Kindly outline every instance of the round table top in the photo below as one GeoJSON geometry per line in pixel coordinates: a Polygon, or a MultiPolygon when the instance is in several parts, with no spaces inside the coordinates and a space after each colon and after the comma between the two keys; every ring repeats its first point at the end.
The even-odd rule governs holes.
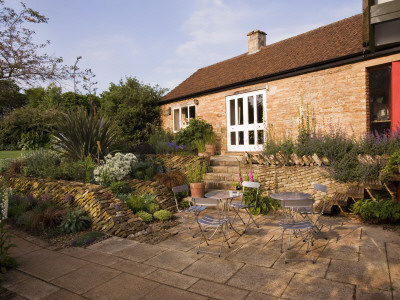
{"type": "Polygon", "coordinates": [[[280,192],[276,193],[270,194],[270,197],[274,199],[282,201],[289,200],[306,200],[311,198],[312,196],[312,195],[308,193],[298,192],[280,192]]]}
{"type": "Polygon", "coordinates": [[[241,192],[239,191],[221,190],[214,190],[216,191],[212,191],[205,194],[205,197],[209,198],[222,199],[229,199],[237,197],[241,195],[241,192]]]}

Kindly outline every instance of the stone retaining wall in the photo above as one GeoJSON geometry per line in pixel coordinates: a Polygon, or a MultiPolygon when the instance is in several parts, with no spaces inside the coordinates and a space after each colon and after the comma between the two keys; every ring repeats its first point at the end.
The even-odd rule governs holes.
{"type": "Polygon", "coordinates": [[[313,188],[315,183],[323,184],[328,186],[329,190],[328,194],[331,196],[336,192],[344,192],[347,190],[348,184],[337,182],[330,178],[327,170],[322,167],[314,166],[303,167],[293,166],[275,166],[257,165],[253,164],[252,171],[253,169],[253,174],[258,176],[258,179],[261,184],[264,191],[278,192],[293,191],[297,191],[313,193],[313,188]]]}
{"type": "Polygon", "coordinates": [[[177,171],[181,173],[186,175],[188,171],[188,167],[199,161],[203,161],[205,159],[198,156],[192,155],[187,155],[181,156],[170,154],[165,154],[161,155],[156,155],[156,157],[162,161],[165,167],[169,168],[173,171],[177,171]]]}
{"type": "MultiPolygon", "coordinates": [[[[77,206],[83,209],[89,215],[93,222],[92,229],[122,237],[126,237],[144,229],[147,225],[141,219],[136,217],[126,205],[112,194],[109,188],[103,186],[60,180],[56,180],[26,177],[17,177],[7,178],[7,185],[23,193],[31,193],[36,197],[46,194],[50,194],[53,200],[62,207],[66,208],[70,205],[65,201],[65,195],[73,195],[73,201],[72,206],[77,206]]],[[[156,199],[159,203],[161,208],[175,211],[175,202],[170,192],[161,184],[154,182],[138,180],[133,180],[129,183],[134,191],[141,193],[147,192],[156,195],[156,199]]],[[[4,179],[0,177],[0,182],[4,179]]]]}

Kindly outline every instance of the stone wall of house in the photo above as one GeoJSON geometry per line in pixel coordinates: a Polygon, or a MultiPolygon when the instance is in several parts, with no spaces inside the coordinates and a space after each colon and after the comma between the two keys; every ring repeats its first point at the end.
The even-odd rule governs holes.
{"type": "MultiPolygon", "coordinates": [[[[218,145],[217,150],[223,153],[227,152],[226,141],[227,130],[226,109],[226,96],[264,89],[268,83],[266,117],[266,127],[271,127],[276,137],[281,137],[285,135],[296,137],[298,132],[298,114],[301,103],[303,103],[304,113],[308,109],[311,121],[316,123],[317,129],[329,131],[332,127],[340,128],[350,134],[359,136],[367,131],[369,124],[368,89],[368,76],[367,68],[381,65],[400,60],[400,53],[390,56],[373,59],[287,78],[234,89],[198,97],[199,103],[196,107],[197,117],[205,120],[213,126],[217,136],[218,145]]],[[[172,128],[173,116],[168,114],[168,109],[184,105],[188,103],[193,103],[194,98],[191,98],[161,106],[162,112],[162,122],[164,128],[172,128]]]]}

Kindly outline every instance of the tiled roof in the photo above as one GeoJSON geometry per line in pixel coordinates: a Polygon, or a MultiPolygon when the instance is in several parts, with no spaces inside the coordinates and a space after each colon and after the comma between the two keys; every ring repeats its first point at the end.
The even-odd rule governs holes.
{"type": "Polygon", "coordinates": [[[292,70],[322,62],[361,52],[363,50],[362,45],[362,14],[354,16],[296,36],[261,48],[259,52],[254,53],[250,55],[246,53],[198,70],[161,99],[161,102],[166,101],[171,101],[217,89],[264,77],[271,76],[278,73],[292,70]]]}

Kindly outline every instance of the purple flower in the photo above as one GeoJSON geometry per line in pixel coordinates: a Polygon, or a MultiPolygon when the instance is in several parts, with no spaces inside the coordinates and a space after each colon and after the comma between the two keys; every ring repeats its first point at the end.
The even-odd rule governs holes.
{"type": "Polygon", "coordinates": [[[70,194],[68,194],[64,196],[64,201],[68,203],[72,203],[74,200],[74,196],[70,194]]]}
{"type": "Polygon", "coordinates": [[[254,181],[252,170],[250,167],[249,172],[249,181],[252,182],[254,181]]]}
{"type": "Polygon", "coordinates": [[[116,203],[114,203],[114,208],[118,211],[120,211],[122,208],[120,204],[116,203]]]}
{"type": "Polygon", "coordinates": [[[41,200],[44,202],[50,201],[52,198],[51,194],[43,194],[41,200]]]}

